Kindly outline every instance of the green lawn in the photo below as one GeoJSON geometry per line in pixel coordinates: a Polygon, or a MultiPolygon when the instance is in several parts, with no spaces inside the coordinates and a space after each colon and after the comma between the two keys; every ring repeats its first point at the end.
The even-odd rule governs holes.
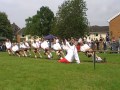
{"type": "Polygon", "coordinates": [[[0,52],[0,90],[120,90],[120,54],[100,54],[100,56],[108,58],[107,59],[107,63],[98,63],[96,64],[96,68],[94,71],[93,64],[93,63],[91,59],[86,57],[85,56],[84,54],[80,54],[81,64],[71,63],[73,64],[64,64],[58,63],[56,57],[54,60],[40,59],[29,58],[13,56],[8,56],[8,54],[4,52],[0,52]]]}

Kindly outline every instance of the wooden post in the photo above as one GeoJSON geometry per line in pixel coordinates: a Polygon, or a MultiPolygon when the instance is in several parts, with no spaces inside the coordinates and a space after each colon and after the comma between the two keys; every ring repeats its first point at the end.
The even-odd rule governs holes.
{"type": "Polygon", "coordinates": [[[96,60],[96,52],[94,50],[94,53],[93,60],[94,58],[93,62],[94,66],[94,70],[95,70],[95,66],[96,60]]]}

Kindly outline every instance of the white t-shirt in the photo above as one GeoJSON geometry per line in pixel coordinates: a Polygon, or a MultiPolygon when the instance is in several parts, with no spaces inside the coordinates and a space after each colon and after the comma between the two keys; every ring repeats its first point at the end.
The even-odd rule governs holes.
{"type": "Polygon", "coordinates": [[[40,43],[37,41],[36,40],[36,44],[38,48],[40,47],[40,43]]]}
{"type": "Polygon", "coordinates": [[[81,46],[80,50],[83,52],[84,52],[89,49],[91,48],[86,44],[82,45],[84,46],[81,46]]]}
{"type": "Polygon", "coordinates": [[[10,49],[12,46],[11,42],[6,42],[5,44],[7,49],[10,49]]]}
{"type": "Polygon", "coordinates": [[[56,43],[59,43],[59,39],[56,39],[56,43]]]}
{"type": "Polygon", "coordinates": [[[61,47],[59,43],[55,43],[57,44],[53,44],[52,48],[55,50],[61,50],[61,47]]]}
{"type": "Polygon", "coordinates": [[[81,43],[82,42],[82,38],[79,38],[78,42],[81,43]]]}
{"type": "Polygon", "coordinates": [[[27,47],[27,45],[26,47],[24,43],[22,43],[21,45],[20,43],[20,48],[26,49],[27,47]]]}
{"type": "Polygon", "coordinates": [[[47,41],[43,41],[41,44],[41,48],[45,49],[50,47],[49,46],[49,45],[47,41]]]}
{"type": "Polygon", "coordinates": [[[25,46],[28,48],[30,48],[30,47],[28,43],[29,42],[25,42],[25,46]]]}
{"type": "Polygon", "coordinates": [[[37,44],[34,42],[32,44],[33,48],[38,48],[37,44]]]}
{"type": "Polygon", "coordinates": [[[62,45],[63,50],[67,50],[66,51],[70,48],[69,42],[67,41],[66,40],[66,44],[67,45],[63,44],[62,45]]]}
{"type": "Polygon", "coordinates": [[[19,49],[18,45],[15,45],[12,47],[12,51],[16,52],[16,51],[20,50],[19,49]]]}

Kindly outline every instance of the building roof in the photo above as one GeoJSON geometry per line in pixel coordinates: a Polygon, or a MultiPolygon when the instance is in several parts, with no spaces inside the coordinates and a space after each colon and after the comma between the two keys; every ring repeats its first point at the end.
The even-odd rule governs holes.
{"type": "Polygon", "coordinates": [[[14,22],[12,25],[13,30],[13,34],[15,35],[19,34],[17,33],[21,30],[14,22]]]}
{"type": "Polygon", "coordinates": [[[89,32],[91,33],[92,32],[101,33],[105,33],[109,32],[109,26],[91,26],[89,32]]]}
{"type": "Polygon", "coordinates": [[[108,22],[109,22],[114,19],[118,16],[120,15],[120,12],[118,13],[109,19],[108,22]]]}

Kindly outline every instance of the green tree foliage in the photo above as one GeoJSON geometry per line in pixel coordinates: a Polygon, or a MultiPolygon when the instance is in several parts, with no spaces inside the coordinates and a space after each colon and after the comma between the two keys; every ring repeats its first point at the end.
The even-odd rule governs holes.
{"type": "Polygon", "coordinates": [[[56,16],[56,19],[54,23],[53,24],[54,29],[53,30],[52,32],[57,35],[63,38],[77,37],[81,37],[84,36],[87,30],[88,26],[88,20],[86,16],[86,10],[87,12],[86,3],[84,0],[68,0],[64,2],[59,8],[59,10],[56,16]],[[57,31],[54,31],[55,30],[57,31]]]}
{"type": "Polygon", "coordinates": [[[12,28],[9,20],[8,19],[6,14],[2,12],[0,12],[0,37],[4,37],[8,38],[12,40],[13,34],[12,28]]]}
{"type": "Polygon", "coordinates": [[[54,21],[52,22],[51,27],[52,28],[50,33],[54,35],[59,36],[59,30],[57,24],[57,19],[58,18],[54,17],[54,21]]]}
{"type": "Polygon", "coordinates": [[[25,34],[35,35],[40,36],[48,35],[50,33],[51,29],[51,24],[53,21],[54,17],[54,13],[47,7],[43,7],[45,6],[41,7],[39,11],[37,11],[37,14],[32,17],[29,17],[29,18],[24,21],[26,21],[25,34]]]}

